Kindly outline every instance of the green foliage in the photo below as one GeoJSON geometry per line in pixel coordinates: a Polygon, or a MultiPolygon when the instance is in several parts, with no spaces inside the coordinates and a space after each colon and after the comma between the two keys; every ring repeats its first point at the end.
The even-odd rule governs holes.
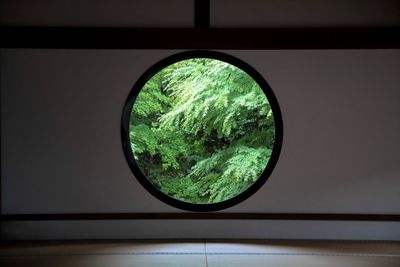
{"type": "Polygon", "coordinates": [[[198,203],[213,203],[226,200],[246,190],[262,173],[270,157],[275,137],[274,119],[267,98],[257,83],[246,73],[233,65],[214,59],[199,58],[180,61],[161,70],[147,82],[137,97],[132,110],[130,124],[130,138],[132,150],[138,165],[149,180],[163,192],[173,197],[184,201],[198,203]]]}

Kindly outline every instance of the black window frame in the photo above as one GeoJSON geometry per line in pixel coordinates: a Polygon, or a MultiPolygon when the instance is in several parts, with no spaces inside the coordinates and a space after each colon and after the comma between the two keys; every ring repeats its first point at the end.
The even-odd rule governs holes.
{"type": "Polygon", "coordinates": [[[173,54],[157,62],[146,71],[142,75],[135,83],[128,96],[123,108],[121,124],[121,137],[123,150],[129,166],[133,174],[143,187],[156,198],[165,203],[176,208],[185,210],[202,212],[223,210],[238,204],[249,198],[259,190],[265,183],[271,175],[277,163],[282,146],[283,138],[283,121],[281,111],[276,97],[268,83],[258,71],[242,60],[229,54],[217,51],[209,50],[191,50],[173,54]],[[158,72],[168,66],[180,61],[193,58],[207,58],[219,60],[233,65],[244,71],[256,81],[266,96],[271,107],[275,123],[275,137],[274,144],[270,158],[264,170],[258,179],[248,188],[234,197],[220,202],[212,203],[192,203],[179,200],[168,195],[156,188],[153,184],[143,173],[136,162],[130,145],[129,130],[129,125],[132,109],[136,99],[145,84],[158,72]]]}

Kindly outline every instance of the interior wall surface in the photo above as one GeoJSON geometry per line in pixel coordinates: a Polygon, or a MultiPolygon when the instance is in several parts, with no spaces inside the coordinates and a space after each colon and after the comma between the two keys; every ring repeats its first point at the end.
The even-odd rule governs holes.
{"type": "MultiPolygon", "coordinates": [[[[131,173],[122,149],[120,128],[123,105],[130,91],[140,75],[159,60],[178,51],[164,50],[79,50],[45,49],[2,49],[0,54],[1,66],[1,145],[2,214],[126,212],[183,212],[161,202],[146,191],[131,173]]],[[[400,214],[400,190],[399,140],[400,128],[400,50],[229,50],[224,52],[238,57],[258,70],[268,82],[277,97],[283,115],[284,135],[281,155],[271,176],[262,188],[247,200],[221,212],[293,213],[400,214]]],[[[7,239],[114,238],[158,238],[169,237],[202,238],[288,238],[377,239],[400,240],[400,224],[395,222],[245,221],[184,221],[139,221],[119,221],[3,222],[3,234],[7,239]]]]}
{"type": "Polygon", "coordinates": [[[83,1],[79,0],[2,0],[0,3],[0,25],[9,26],[28,26],[73,27],[159,27],[163,28],[174,27],[180,27],[185,28],[194,26],[194,1],[186,0],[136,0],[132,1],[128,0],[87,0],[83,1]]]}
{"type": "Polygon", "coordinates": [[[237,27],[241,28],[252,27],[292,27],[296,28],[313,27],[383,27],[400,26],[400,2],[396,0],[308,0],[299,1],[285,0],[270,0],[266,1],[262,0],[211,0],[211,16],[210,18],[212,27],[237,27]]]}

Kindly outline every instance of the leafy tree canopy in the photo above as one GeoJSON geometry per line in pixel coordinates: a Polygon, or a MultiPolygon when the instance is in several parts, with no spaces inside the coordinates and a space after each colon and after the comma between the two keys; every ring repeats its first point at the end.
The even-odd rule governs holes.
{"type": "Polygon", "coordinates": [[[259,85],[245,72],[235,66],[219,60],[204,58],[197,58],[180,61],[165,68],[154,75],[144,86],[138,95],[132,109],[129,132],[131,147],[136,161],[147,178],[163,192],[179,200],[195,203],[213,203],[223,201],[238,195],[256,181],[265,168],[271,154],[275,138],[275,128],[273,115],[268,100],[259,85]]]}

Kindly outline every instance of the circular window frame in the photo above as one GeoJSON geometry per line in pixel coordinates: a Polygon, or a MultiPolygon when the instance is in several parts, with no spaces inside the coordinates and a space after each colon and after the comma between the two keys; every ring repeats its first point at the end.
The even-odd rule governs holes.
{"type": "Polygon", "coordinates": [[[128,96],[123,108],[121,126],[121,134],[123,150],[129,166],[135,177],[146,190],[159,200],[169,205],[183,210],[203,212],[223,210],[238,204],[247,199],[255,193],[263,186],[270,176],[278,160],[282,146],[283,136],[283,121],[279,105],[276,97],[271,88],[262,75],[251,66],[237,57],[221,52],[206,50],[196,50],[192,51],[186,51],[177,53],[160,60],[143,73],[133,86],[128,96]],[[248,188],[234,197],[220,202],[212,203],[195,203],[187,202],[171,197],[155,187],[151,181],[145,176],[137,164],[130,145],[129,132],[129,125],[132,109],[136,99],[145,84],[157,73],[161,70],[170,65],[180,61],[195,58],[206,58],[219,60],[233,65],[245,72],[256,81],[266,96],[270,105],[274,119],[275,125],[275,139],[271,155],[264,170],[256,181],[248,188]]]}

